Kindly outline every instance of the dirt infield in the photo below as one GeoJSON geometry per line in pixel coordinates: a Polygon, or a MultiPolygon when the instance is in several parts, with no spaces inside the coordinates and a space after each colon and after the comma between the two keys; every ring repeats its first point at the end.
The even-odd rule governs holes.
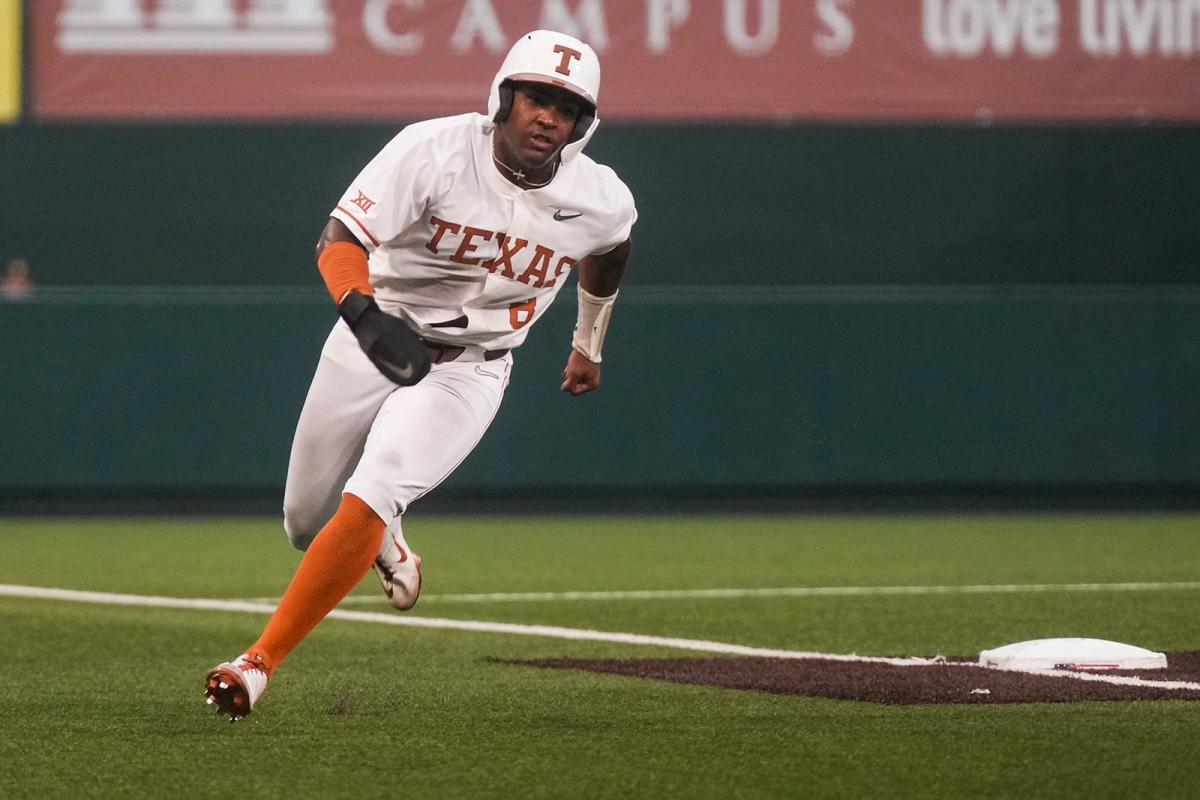
{"type": "MultiPolygon", "coordinates": [[[[506,661],[502,663],[557,669],[582,670],[680,683],[752,690],[779,694],[821,697],[899,705],[960,703],[973,704],[1067,702],[1086,700],[1200,700],[1200,691],[1141,686],[1130,686],[1080,680],[1075,678],[993,670],[973,666],[974,658],[949,658],[946,663],[914,666],[812,659],[796,660],[773,658],[678,658],[670,659],[553,659],[506,661]]],[[[1200,651],[1167,653],[1167,670],[1098,671],[1094,674],[1131,676],[1148,680],[1200,682],[1200,651]]]]}

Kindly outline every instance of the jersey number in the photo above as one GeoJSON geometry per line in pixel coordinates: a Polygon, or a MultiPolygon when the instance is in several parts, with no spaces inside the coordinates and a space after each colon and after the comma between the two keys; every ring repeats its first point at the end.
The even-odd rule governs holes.
{"type": "Polygon", "coordinates": [[[526,301],[513,303],[509,307],[511,327],[515,330],[525,327],[533,318],[537,299],[536,297],[526,301]]]}

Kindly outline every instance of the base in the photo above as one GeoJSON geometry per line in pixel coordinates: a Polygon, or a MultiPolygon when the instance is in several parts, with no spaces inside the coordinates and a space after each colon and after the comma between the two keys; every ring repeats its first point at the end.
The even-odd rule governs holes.
{"type": "Polygon", "coordinates": [[[1052,638],[1020,642],[980,652],[978,665],[996,669],[1024,671],[1049,670],[1127,670],[1166,669],[1167,663],[1165,655],[1132,645],[1100,639],[1084,638],[1052,638]]]}

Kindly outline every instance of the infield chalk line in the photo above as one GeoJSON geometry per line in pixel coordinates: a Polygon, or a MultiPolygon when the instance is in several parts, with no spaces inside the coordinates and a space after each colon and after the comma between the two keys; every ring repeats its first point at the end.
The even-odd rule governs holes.
{"type": "MultiPolygon", "coordinates": [[[[866,586],[656,590],[538,592],[439,594],[422,594],[422,603],[488,603],[599,600],[722,599],[738,598],[921,595],[984,594],[1004,594],[1054,592],[1099,592],[1200,590],[1200,582],[1125,582],[1117,583],[1029,584],[917,586],[866,586]]],[[[384,602],[380,597],[348,596],[342,604],[376,604],[384,602]]],[[[251,602],[277,603],[280,598],[255,598],[251,602]]]]}
{"type": "MultiPolygon", "coordinates": [[[[421,628],[532,636],[561,639],[660,647],[738,656],[915,666],[982,667],[975,662],[950,662],[940,658],[868,656],[760,648],[719,642],[549,626],[409,616],[402,616],[396,613],[362,612],[336,609],[327,614],[328,618],[421,628]]],[[[275,605],[248,601],[167,597],[82,591],[18,585],[0,584],[0,596],[125,606],[271,614],[275,609],[275,605]]],[[[1200,683],[1181,681],[1159,681],[1128,676],[1115,676],[1052,670],[1044,670],[1035,674],[1112,684],[1200,692],[1200,683]]]]}

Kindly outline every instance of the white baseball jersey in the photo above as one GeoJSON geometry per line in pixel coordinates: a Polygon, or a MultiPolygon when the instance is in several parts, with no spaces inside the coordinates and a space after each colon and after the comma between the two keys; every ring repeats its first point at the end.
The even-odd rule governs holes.
{"type": "Polygon", "coordinates": [[[380,308],[405,319],[427,340],[458,345],[475,345],[491,350],[515,348],[523,342],[530,326],[543,314],[565,282],[571,266],[589,255],[607,252],[627,239],[637,216],[631,193],[612,170],[581,154],[562,165],[547,187],[523,190],[506,179],[493,162],[491,127],[484,114],[466,114],[412,124],[400,132],[358,175],[331,214],[349,228],[369,252],[370,281],[380,308]]]}

